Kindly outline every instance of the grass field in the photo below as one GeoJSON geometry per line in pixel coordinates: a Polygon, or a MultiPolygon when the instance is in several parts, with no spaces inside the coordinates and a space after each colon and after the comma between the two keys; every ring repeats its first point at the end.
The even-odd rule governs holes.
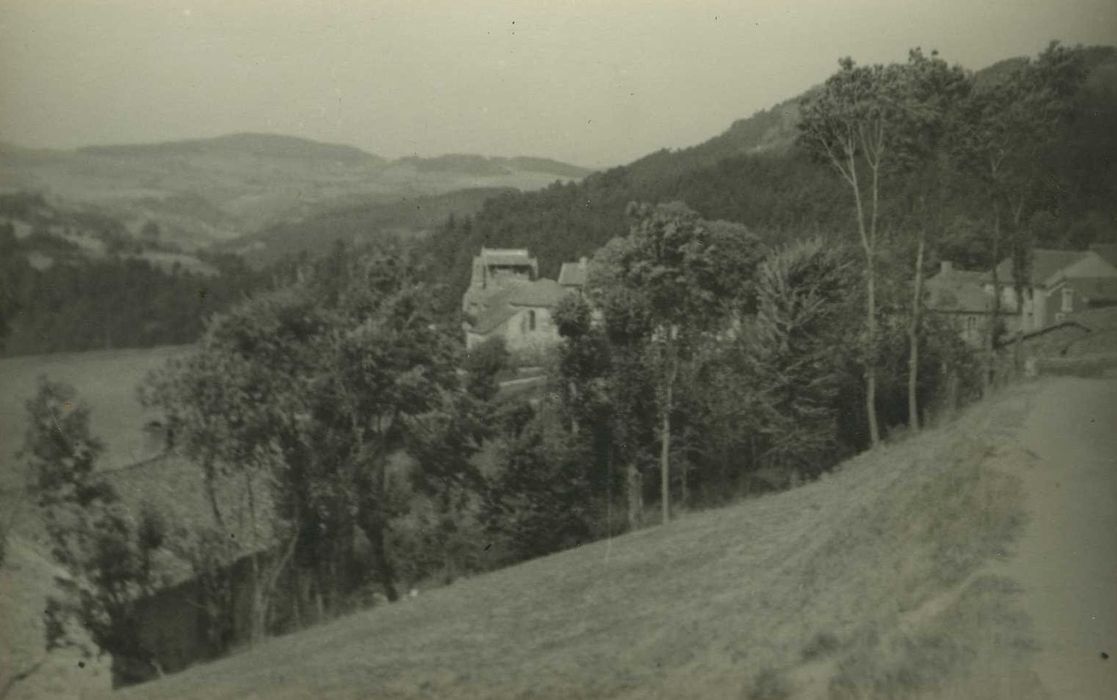
{"type": "MultiPolygon", "coordinates": [[[[180,346],[159,348],[84,352],[0,359],[0,517],[13,531],[4,566],[0,570],[0,691],[12,675],[31,668],[44,657],[41,613],[56,570],[42,544],[34,541],[36,508],[21,492],[26,478],[16,454],[21,448],[27,423],[24,403],[34,395],[39,375],[72,384],[90,407],[92,431],[106,443],[107,449],[99,466],[110,470],[150,456],[152,450],[141,428],[148,418],[139,402],[135,388],[148,372],[186,350],[180,346]]],[[[11,698],[79,698],[87,692],[108,688],[107,660],[82,659],[75,653],[55,653],[28,679],[12,686],[11,698]]]]}
{"type": "Polygon", "coordinates": [[[137,387],[149,371],[159,367],[170,358],[185,353],[184,347],[162,347],[150,349],[135,349],[66,353],[0,359],[0,490],[18,489],[23,483],[23,475],[16,458],[26,429],[25,402],[34,395],[39,376],[72,384],[91,408],[91,430],[106,443],[107,449],[101,460],[101,468],[112,468],[127,465],[151,455],[142,428],[147,418],[137,398],[137,387]]]}
{"type": "Polygon", "coordinates": [[[484,575],[261,645],[245,653],[128,690],[128,697],[178,698],[661,697],[1043,697],[1029,661],[1034,649],[1028,618],[1018,606],[1019,585],[990,566],[1008,557],[1025,520],[1020,478],[1012,473],[1032,459],[1015,438],[1032,402],[1051,384],[1084,380],[1052,379],[1008,390],[997,399],[971,408],[957,421],[855,458],[824,479],[791,491],[684,517],[666,527],[652,528],[484,575]]]}

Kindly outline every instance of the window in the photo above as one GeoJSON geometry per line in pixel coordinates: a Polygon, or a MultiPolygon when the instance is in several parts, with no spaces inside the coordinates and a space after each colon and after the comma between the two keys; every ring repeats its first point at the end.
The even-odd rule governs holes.
{"type": "Polygon", "coordinates": [[[1063,287],[1062,292],[1062,312],[1069,312],[1073,311],[1073,289],[1067,287],[1063,287]]]}
{"type": "Polygon", "coordinates": [[[536,329],[536,316],[534,310],[528,310],[528,328],[529,332],[534,332],[536,329]]]}

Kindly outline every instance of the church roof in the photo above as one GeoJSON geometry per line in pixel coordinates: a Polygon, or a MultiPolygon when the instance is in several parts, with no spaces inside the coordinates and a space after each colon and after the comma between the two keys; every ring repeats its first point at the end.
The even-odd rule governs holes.
{"type": "Polygon", "coordinates": [[[567,262],[562,264],[558,280],[558,284],[565,287],[570,286],[580,287],[585,285],[587,276],[585,263],[580,262],[567,262]]]}

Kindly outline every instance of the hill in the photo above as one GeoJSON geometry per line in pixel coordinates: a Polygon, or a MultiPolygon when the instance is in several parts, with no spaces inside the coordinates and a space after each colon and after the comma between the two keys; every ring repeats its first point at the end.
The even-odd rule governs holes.
{"type": "Polygon", "coordinates": [[[474,215],[488,198],[516,192],[507,188],[470,188],[448,193],[342,205],[321,206],[319,210],[302,218],[276,223],[251,234],[217,245],[218,249],[239,253],[253,266],[266,265],[286,254],[295,254],[304,250],[321,252],[338,239],[353,243],[367,242],[385,233],[406,236],[420,235],[434,230],[452,216],[474,215]]]}
{"type": "Polygon", "coordinates": [[[589,171],[564,163],[538,158],[488,158],[473,155],[432,158],[407,158],[391,161],[350,146],[272,134],[241,133],[209,138],[156,143],[94,146],[72,150],[29,149],[0,143],[0,189],[40,192],[67,203],[92,206],[122,221],[134,235],[150,220],[160,225],[169,240],[190,250],[251,233],[277,222],[311,214],[324,204],[351,205],[353,197],[376,198],[382,202],[481,187],[535,189],[560,179],[576,179],[589,171]]]}
{"type": "MultiPolygon", "coordinates": [[[[723,219],[743,223],[772,242],[818,232],[843,235],[853,228],[853,210],[846,187],[824,164],[810,161],[795,145],[799,102],[809,91],[732,124],[725,132],[691,148],[657,151],[629,164],[587,176],[580,182],[491,199],[469,223],[459,219],[436,238],[431,248],[444,277],[455,282],[451,297],[459,296],[466,284],[469,259],[482,245],[528,247],[539,257],[541,274],[555,276],[562,261],[591,254],[612,237],[628,230],[623,211],[629,201],[683,201],[707,220],[723,219]]],[[[1051,170],[1060,184],[1062,201],[1051,207],[1051,217],[1037,225],[1037,239],[1051,247],[1082,247],[1090,243],[1113,239],[1117,204],[1117,140],[1110,125],[1117,119],[1117,51],[1112,47],[1092,47],[1084,50],[1089,76],[1076,98],[1072,128],[1051,170]]],[[[1013,57],[973,73],[979,90],[999,82],[1024,60],[1013,57]]],[[[959,245],[947,251],[958,264],[971,265],[984,263],[972,249],[959,245]]],[[[982,212],[975,210],[970,218],[980,221],[982,212]]]]}
{"type": "MultiPolygon", "coordinates": [[[[1063,378],[1010,388],[992,401],[971,407],[958,421],[857,457],[822,480],[791,491],[685,517],[667,527],[644,530],[478,577],[286,637],[273,639],[245,653],[125,691],[125,696],[153,698],[314,697],[752,697],[1045,697],[1042,685],[1065,690],[1048,670],[1046,654],[1082,654],[1077,667],[1091,665],[1090,680],[1104,682],[1112,668],[1077,646],[1035,652],[1035,640],[1049,630],[1031,628],[1070,606],[1076,611],[1099,604],[1108,592],[1087,582],[1101,551],[1112,552],[1117,472],[1109,468],[1115,437],[1103,427],[1117,420],[1117,382],[1063,378]],[[1039,477],[1095,494],[1078,509],[1027,488],[1039,477]],[[1056,570],[1074,585],[1040,601],[1034,586],[1056,570]],[[1081,527],[1093,524],[1089,548],[1069,546],[1081,527]],[[1047,552],[1059,565],[1037,570],[1034,558],[1047,552]]],[[[1089,620],[1081,620],[1065,639],[1082,642],[1089,620]]],[[[1117,564],[1108,553],[1102,566],[1117,564]]]]}

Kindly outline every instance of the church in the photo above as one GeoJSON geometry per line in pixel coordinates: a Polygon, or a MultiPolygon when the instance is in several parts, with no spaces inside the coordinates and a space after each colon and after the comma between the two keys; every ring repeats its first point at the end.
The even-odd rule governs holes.
{"type": "Polygon", "coordinates": [[[473,258],[470,284],[462,300],[463,327],[467,348],[471,348],[493,337],[502,337],[509,351],[522,354],[545,350],[558,342],[560,338],[552,316],[554,309],[566,295],[581,292],[586,280],[586,259],[563,264],[558,281],[539,277],[538,261],[525,249],[484,248],[473,258]]]}

